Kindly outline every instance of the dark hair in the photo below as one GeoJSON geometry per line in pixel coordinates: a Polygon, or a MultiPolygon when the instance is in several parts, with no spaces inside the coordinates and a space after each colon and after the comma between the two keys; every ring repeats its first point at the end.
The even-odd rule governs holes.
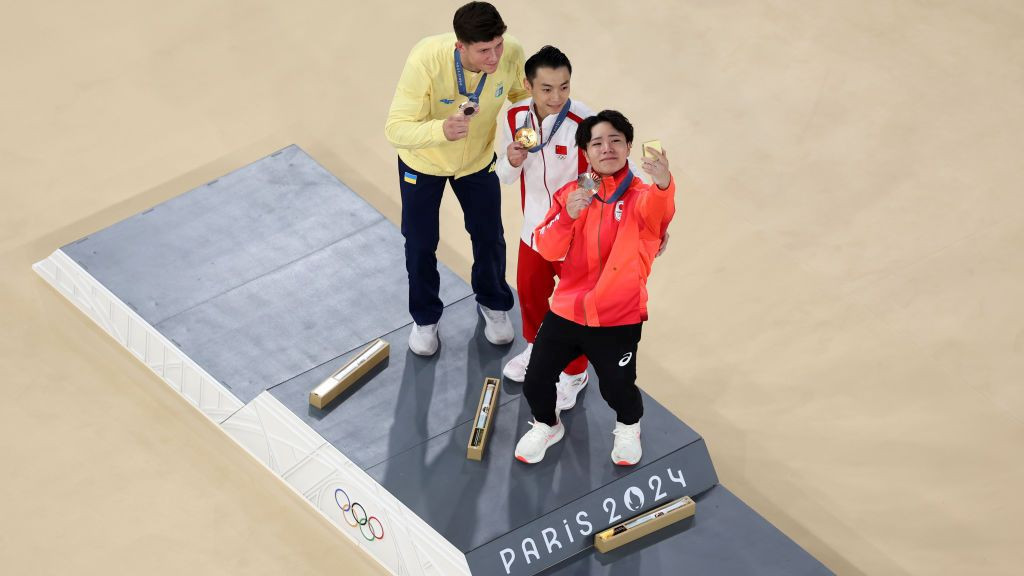
{"type": "Polygon", "coordinates": [[[470,44],[480,42],[488,42],[504,34],[507,28],[495,7],[489,3],[473,1],[464,5],[457,10],[453,19],[453,26],[457,39],[464,44],[470,44]]]}
{"type": "Polygon", "coordinates": [[[536,76],[538,68],[547,68],[556,69],[564,67],[568,69],[570,76],[572,72],[572,66],[567,56],[557,48],[549,45],[546,45],[537,52],[528,58],[525,63],[525,74],[527,79],[532,83],[536,76]]]}
{"type": "Polygon", "coordinates": [[[624,134],[627,144],[631,144],[633,140],[633,127],[626,117],[619,112],[614,110],[603,110],[597,114],[584,119],[578,126],[575,138],[577,145],[580,149],[586,150],[591,137],[593,127],[602,122],[607,122],[611,124],[614,129],[624,134]]]}

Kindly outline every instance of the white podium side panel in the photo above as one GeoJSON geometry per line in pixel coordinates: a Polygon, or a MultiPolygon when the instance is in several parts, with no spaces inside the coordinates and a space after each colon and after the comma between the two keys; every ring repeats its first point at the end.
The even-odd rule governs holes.
{"type": "Polygon", "coordinates": [[[403,576],[470,576],[470,571],[464,555],[412,512],[356,465],[293,414],[268,392],[264,392],[222,424],[224,430],[255,457],[277,474],[352,541],[393,574],[403,576]]]}
{"type": "Polygon", "coordinates": [[[33,265],[34,270],[113,338],[147,366],[158,376],[210,419],[219,424],[240,408],[243,404],[221,384],[185,355],[171,342],[114,295],[60,249],[46,259],[33,265]]]}

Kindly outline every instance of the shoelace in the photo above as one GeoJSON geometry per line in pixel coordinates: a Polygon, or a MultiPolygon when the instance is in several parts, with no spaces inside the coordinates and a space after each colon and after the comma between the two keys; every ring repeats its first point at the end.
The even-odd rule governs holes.
{"type": "Polygon", "coordinates": [[[553,430],[558,426],[549,426],[545,424],[543,425],[552,431],[550,432],[546,432],[539,428],[538,428],[542,423],[535,421],[528,421],[528,423],[531,427],[530,433],[536,432],[543,435],[546,439],[554,434],[553,430]]]}
{"type": "Polygon", "coordinates": [[[505,312],[499,311],[491,310],[481,307],[481,311],[487,319],[493,322],[498,322],[502,320],[505,312]]]}
{"type": "Polygon", "coordinates": [[[613,431],[613,435],[627,437],[631,436],[639,438],[640,435],[639,428],[630,427],[628,428],[620,427],[616,427],[613,431]]]}
{"type": "Polygon", "coordinates": [[[575,390],[586,384],[589,378],[576,378],[574,377],[569,380],[567,384],[563,384],[564,381],[560,379],[557,388],[559,392],[571,390],[575,390]]]}

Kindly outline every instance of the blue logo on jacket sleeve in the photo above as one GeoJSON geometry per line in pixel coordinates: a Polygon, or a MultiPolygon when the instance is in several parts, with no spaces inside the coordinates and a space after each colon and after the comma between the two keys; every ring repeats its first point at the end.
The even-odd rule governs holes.
{"type": "Polygon", "coordinates": [[[444,104],[450,104],[454,103],[454,99],[447,98],[443,98],[439,100],[439,101],[444,104]]]}

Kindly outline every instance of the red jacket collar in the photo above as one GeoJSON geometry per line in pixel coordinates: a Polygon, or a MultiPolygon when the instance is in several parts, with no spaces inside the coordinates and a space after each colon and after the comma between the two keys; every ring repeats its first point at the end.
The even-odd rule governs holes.
{"type": "Polygon", "coordinates": [[[628,159],[627,163],[610,177],[606,176],[601,177],[600,197],[607,197],[614,193],[614,192],[630,170],[628,159]]]}

